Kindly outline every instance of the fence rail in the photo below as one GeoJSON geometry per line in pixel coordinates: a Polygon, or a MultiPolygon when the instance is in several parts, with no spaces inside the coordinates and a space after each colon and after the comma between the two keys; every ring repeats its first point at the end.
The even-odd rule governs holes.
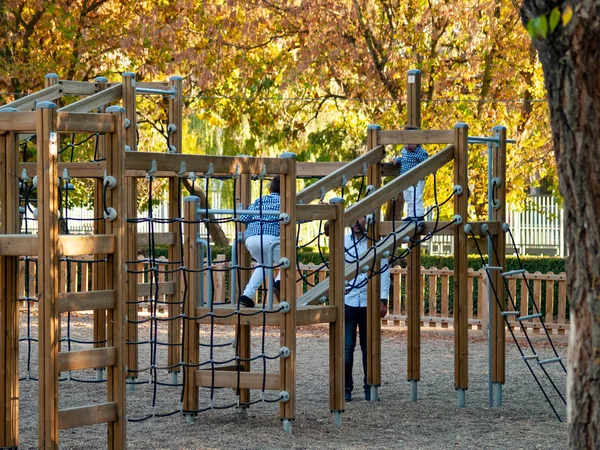
{"type": "MultiPolygon", "coordinates": [[[[569,328],[568,304],[565,273],[555,274],[551,272],[544,274],[539,272],[525,273],[527,284],[521,274],[507,277],[508,291],[522,317],[534,313],[534,302],[542,314],[547,327],[553,334],[564,334],[569,328]]],[[[446,268],[421,268],[421,317],[423,326],[447,328],[453,325],[453,270],[446,268]]],[[[151,285],[148,276],[149,263],[141,261],[137,270],[146,272],[138,274],[138,299],[142,302],[152,295],[159,303],[156,311],[148,311],[152,303],[139,303],[140,313],[167,314],[165,296],[172,292],[173,284],[168,275],[159,270],[157,279],[151,285]]],[[[468,321],[470,329],[485,329],[487,322],[487,276],[484,270],[468,270],[468,321]]],[[[406,269],[394,266],[391,270],[391,290],[388,316],[383,319],[384,324],[402,326],[406,324],[406,269]]],[[[92,264],[85,257],[78,261],[63,262],[61,272],[61,288],[63,292],[78,292],[90,290],[92,285],[92,264]]],[[[37,270],[36,258],[26,258],[20,262],[20,300],[35,299],[37,270]]],[[[328,270],[313,264],[300,264],[296,286],[298,297],[313,286],[328,277],[328,270]]],[[[220,303],[229,301],[230,295],[229,277],[227,271],[217,270],[213,272],[213,302],[220,303]]],[[[540,319],[522,322],[526,328],[538,333],[541,329],[540,319]]],[[[219,269],[226,269],[229,265],[223,255],[218,255],[212,262],[219,269]]],[[[167,260],[162,257],[155,260],[160,269],[168,269],[167,260]]],[[[514,309],[507,293],[507,310],[514,309]]],[[[263,289],[258,292],[259,299],[264,293],[263,289]]],[[[512,315],[509,320],[516,321],[512,315]]],[[[205,291],[208,285],[205,281],[205,291]]]]}

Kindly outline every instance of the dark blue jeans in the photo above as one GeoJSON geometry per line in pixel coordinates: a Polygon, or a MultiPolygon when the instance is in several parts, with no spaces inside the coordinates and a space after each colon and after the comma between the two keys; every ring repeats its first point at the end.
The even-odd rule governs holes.
{"type": "Polygon", "coordinates": [[[352,374],[353,370],[354,354],[358,329],[360,344],[362,355],[362,361],[364,377],[363,382],[363,387],[366,392],[367,386],[366,381],[367,367],[367,307],[354,307],[345,305],[345,392],[352,392],[354,386],[352,374]]]}

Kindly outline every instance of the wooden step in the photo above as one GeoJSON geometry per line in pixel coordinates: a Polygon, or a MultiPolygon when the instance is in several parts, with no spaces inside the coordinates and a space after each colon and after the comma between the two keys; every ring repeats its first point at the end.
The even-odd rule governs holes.
{"type": "Polygon", "coordinates": [[[91,369],[108,367],[116,365],[117,348],[113,347],[106,347],[104,348],[100,348],[88,350],[83,350],[67,352],[59,352],[58,357],[58,370],[61,372],[65,371],[91,369]]]}
{"type": "Polygon", "coordinates": [[[213,382],[213,371],[209,369],[196,370],[196,385],[202,387],[229,388],[263,389],[263,378],[265,383],[265,390],[280,390],[280,375],[271,373],[266,374],[254,372],[239,372],[239,387],[238,384],[238,375],[237,371],[223,370],[214,370],[214,385],[213,382]]]}
{"type": "Polygon", "coordinates": [[[100,404],[59,410],[59,429],[61,430],[117,421],[117,404],[112,402],[100,404]]]}
{"type": "Polygon", "coordinates": [[[97,290],[99,291],[83,292],[61,293],[60,292],[58,300],[58,309],[59,313],[77,311],[99,310],[110,309],[114,309],[115,305],[115,294],[114,290],[97,290]]]}

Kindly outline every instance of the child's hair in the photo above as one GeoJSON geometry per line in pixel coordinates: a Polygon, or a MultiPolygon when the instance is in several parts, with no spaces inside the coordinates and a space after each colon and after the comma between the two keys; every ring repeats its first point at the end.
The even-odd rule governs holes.
{"type": "Polygon", "coordinates": [[[270,190],[272,193],[276,193],[279,194],[280,192],[280,176],[278,175],[274,177],[273,178],[270,183],[270,190]]]}

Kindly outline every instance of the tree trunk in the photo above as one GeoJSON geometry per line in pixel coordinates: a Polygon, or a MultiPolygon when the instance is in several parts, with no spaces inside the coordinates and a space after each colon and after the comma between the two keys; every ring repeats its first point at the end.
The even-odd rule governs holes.
{"type": "Polygon", "coordinates": [[[522,19],[525,26],[532,17],[549,16],[553,7],[558,6],[562,14],[568,4],[573,7],[573,17],[565,27],[560,23],[552,33],[549,29],[546,38],[534,40],[544,72],[551,117],[552,131],[561,193],[564,199],[569,257],[567,267],[567,281],[571,305],[568,392],[569,447],[581,449],[600,449],[600,45],[600,0],[559,1],[553,0],[524,0],[521,10],[522,19]]]}

